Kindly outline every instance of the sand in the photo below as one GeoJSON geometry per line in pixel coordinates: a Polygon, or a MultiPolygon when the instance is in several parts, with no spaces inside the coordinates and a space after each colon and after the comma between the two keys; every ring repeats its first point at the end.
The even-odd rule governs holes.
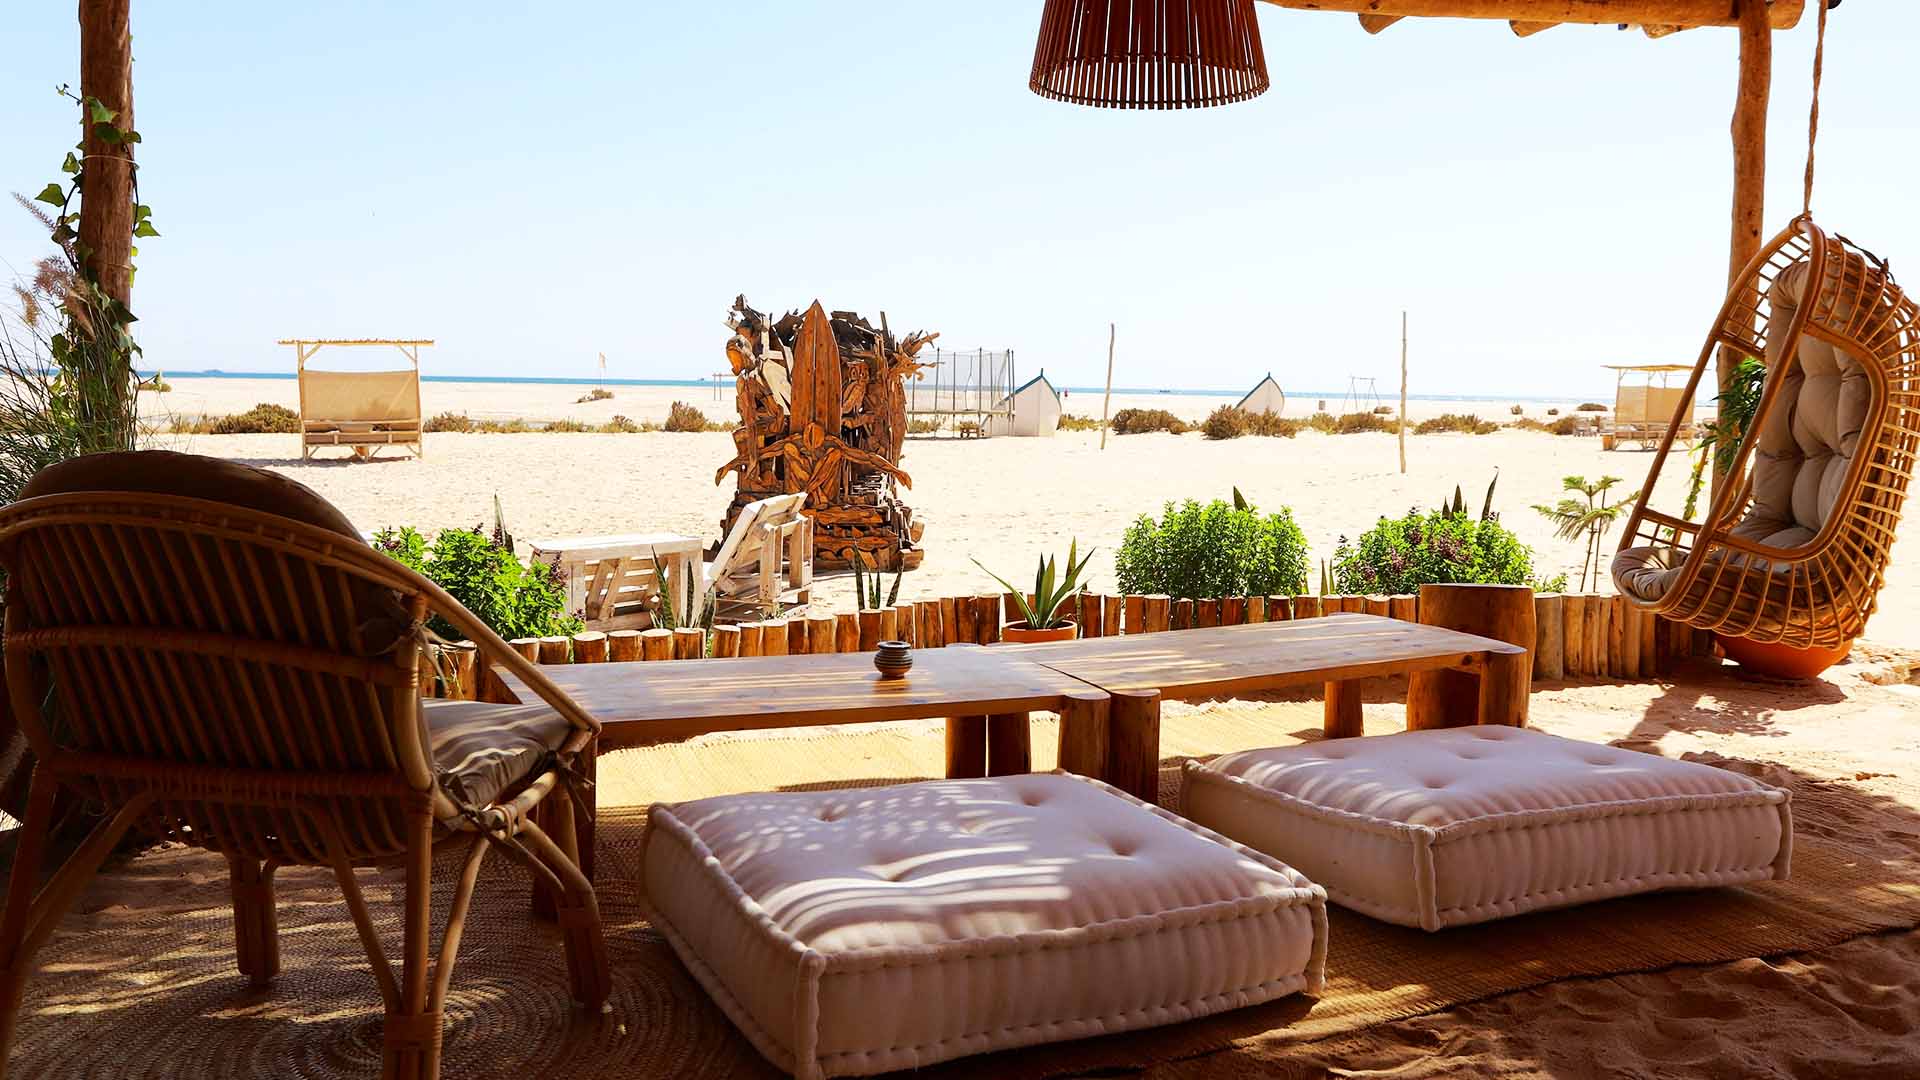
{"type": "MultiPolygon", "coordinates": [[[[1012,579],[1030,576],[1039,553],[1064,553],[1070,540],[1101,548],[1090,567],[1094,589],[1115,588],[1113,553],[1129,522],[1171,500],[1228,498],[1235,485],[1266,510],[1288,507],[1310,543],[1313,565],[1331,556],[1340,538],[1358,536],[1380,515],[1435,507],[1458,486],[1476,509],[1498,469],[1495,506],[1504,524],[1534,549],[1537,576],[1567,573],[1577,588],[1582,546],[1553,538],[1551,524],[1530,506],[1558,501],[1562,476],[1620,476],[1622,493],[1641,486],[1654,455],[1642,451],[1601,451],[1598,440],[1506,430],[1496,434],[1408,436],[1408,473],[1399,474],[1396,438],[1389,433],[1209,441],[1197,434],[1112,436],[1103,452],[1096,432],[1061,432],[1051,439],[911,439],[902,460],[915,482],[904,498],[926,524],[926,561],[902,586],[903,598],[999,591],[971,558],[1012,579]]],[[[733,453],[730,435],[659,433],[617,435],[566,433],[428,435],[424,460],[301,462],[295,436],[154,436],[155,445],[244,460],[283,472],[315,487],[367,530],[408,523],[428,532],[491,521],[494,494],[500,495],[512,531],[520,540],[666,529],[714,542],[734,481],[714,485],[714,473],[733,453]]],[[[659,419],[675,396],[710,394],[706,389],[617,387],[614,401],[573,406],[586,386],[426,383],[424,408],[503,418],[604,420],[619,411],[638,420],[659,419]]],[[[178,379],[171,394],[151,396],[146,407],[232,412],[264,400],[293,404],[297,388],[291,380],[178,379]]],[[[1910,542],[1901,544],[1869,636],[1876,641],[1920,646],[1920,556],[1910,542]]],[[[852,582],[827,577],[817,595],[831,609],[852,605],[852,582]]],[[[1661,506],[1678,510],[1684,491],[1684,471],[1671,468],[1660,484],[1661,506]]],[[[1499,416],[1489,403],[1414,403],[1412,415],[1465,408],[1499,416]]],[[[1164,394],[1158,401],[1190,415],[1205,413],[1206,399],[1164,394]]],[[[701,400],[712,416],[731,415],[729,403],[701,400]]]]}

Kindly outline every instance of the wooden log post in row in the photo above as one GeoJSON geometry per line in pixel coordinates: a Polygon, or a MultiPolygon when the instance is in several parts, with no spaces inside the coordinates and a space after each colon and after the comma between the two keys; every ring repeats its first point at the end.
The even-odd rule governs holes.
{"type": "MultiPolygon", "coordinates": [[[[879,641],[882,640],[881,610],[861,610],[857,616],[857,633],[856,650],[862,652],[872,652],[877,650],[879,641]]],[[[844,649],[841,651],[857,651],[844,649]]]]}
{"type": "Polygon", "coordinates": [[[757,657],[764,655],[763,645],[766,628],[765,623],[745,623],[738,627],[739,633],[737,655],[744,658],[757,657]]]}
{"type": "Polygon", "coordinates": [[[859,617],[857,613],[839,613],[833,617],[834,629],[832,652],[847,653],[860,651],[861,633],[859,617]]]}
{"type": "Polygon", "coordinates": [[[1093,639],[1105,636],[1104,619],[1104,611],[1098,595],[1084,592],[1077,594],[1075,618],[1078,624],[1078,637],[1084,639],[1093,639]]]}
{"type": "Polygon", "coordinates": [[[641,649],[642,633],[636,630],[625,629],[612,631],[608,635],[609,660],[613,662],[627,662],[638,661],[642,658],[641,649]]]}
{"type": "Polygon", "coordinates": [[[1585,657],[1587,597],[1583,594],[1565,594],[1562,600],[1564,664],[1563,673],[1566,678],[1577,678],[1588,674],[1585,657]]]}
{"type": "Polygon", "coordinates": [[[1245,598],[1246,622],[1250,624],[1264,623],[1268,621],[1266,614],[1266,596],[1249,596],[1245,598]]]}
{"type": "Polygon", "coordinates": [[[563,664],[571,662],[571,642],[568,637],[555,635],[538,638],[538,662],[544,664],[563,664]]]}
{"type": "Polygon", "coordinates": [[[919,643],[917,632],[918,628],[916,605],[909,603],[895,605],[895,629],[896,639],[904,641],[910,646],[918,647],[919,643]]]}
{"type": "Polygon", "coordinates": [[[1564,640],[1564,602],[1566,598],[1559,594],[1537,594],[1535,598],[1535,616],[1536,636],[1533,651],[1533,673],[1535,680],[1560,680],[1566,677],[1564,640]]]}
{"type": "Polygon", "coordinates": [[[1122,597],[1122,631],[1126,634],[1130,635],[1148,632],[1146,624],[1146,604],[1148,598],[1144,595],[1132,594],[1122,597]]]}
{"type": "Polygon", "coordinates": [[[1195,602],[1191,599],[1183,598],[1173,601],[1172,606],[1170,628],[1174,630],[1182,630],[1194,628],[1195,624],[1195,602]]]}
{"type": "Polygon", "coordinates": [[[1122,598],[1117,595],[1103,595],[1101,599],[1104,633],[1108,636],[1120,636],[1123,632],[1123,611],[1122,598]]]}
{"type": "Polygon", "coordinates": [[[1266,621],[1272,622],[1291,621],[1295,616],[1294,598],[1290,596],[1273,595],[1265,598],[1266,621]]]}
{"type": "Polygon", "coordinates": [[[1416,595],[1396,595],[1389,598],[1389,607],[1388,616],[1397,620],[1414,623],[1418,623],[1418,599],[1416,595]]]}
{"type": "Polygon", "coordinates": [[[804,655],[808,653],[810,640],[813,633],[811,622],[808,618],[794,618],[787,622],[787,654],[792,655],[804,655]]]}
{"type": "Polygon", "coordinates": [[[652,628],[641,633],[641,649],[642,659],[646,661],[657,661],[671,659],[673,654],[673,631],[663,628],[652,628]]]}
{"type": "Polygon", "coordinates": [[[787,620],[770,620],[762,624],[761,654],[767,656],[783,656],[789,654],[790,635],[787,620]]]}
{"type": "Polygon", "coordinates": [[[826,654],[834,652],[836,635],[836,621],[831,614],[809,615],[805,621],[805,636],[803,648],[796,651],[813,654],[826,654]]]}
{"type": "Polygon", "coordinates": [[[741,636],[741,628],[737,626],[716,626],[712,632],[711,645],[711,655],[715,658],[735,657],[739,655],[741,636]]]}
{"type": "Polygon", "coordinates": [[[573,659],[575,663],[595,663],[608,661],[610,657],[610,646],[606,633],[594,631],[584,631],[573,636],[572,641],[573,659]]]}
{"type": "Polygon", "coordinates": [[[1602,679],[1608,676],[1608,644],[1612,607],[1608,596],[1592,593],[1587,595],[1586,632],[1583,650],[1587,661],[1588,674],[1602,679]]]}
{"type": "MultiPolygon", "coordinates": [[[[1477,677],[1471,673],[1443,670],[1416,672],[1409,676],[1406,698],[1408,730],[1463,726],[1484,722],[1525,726],[1531,683],[1531,661],[1525,653],[1516,655],[1490,654],[1477,677]]],[[[1455,584],[1428,584],[1421,587],[1419,604],[1421,623],[1491,638],[1530,649],[1536,640],[1534,595],[1526,586],[1455,584]]]]}
{"type": "Polygon", "coordinates": [[[1638,616],[1640,639],[1640,669],[1641,677],[1649,679],[1655,678],[1659,675],[1656,651],[1656,621],[1658,617],[1652,611],[1639,611],[1638,616]]]}
{"type": "Polygon", "coordinates": [[[972,605],[974,612],[974,642],[981,645],[996,645],[1001,639],[1001,596],[996,595],[980,595],[973,598],[972,605]]]}
{"type": "Polygon", "coordinates": [[[1306,619],[1318,617],[1322,614],[1322,597],[1308,595],[1292,597],[1291,604],[1292,619],[1306,619]]]}
{"type": "Polygon", "coordinates": [[[1144,631],[1149,632],[1164,632],[1171,628],[1171,598],[1164,594],[1148,594],[1142,598],[1142,612],[1144,631]]]}

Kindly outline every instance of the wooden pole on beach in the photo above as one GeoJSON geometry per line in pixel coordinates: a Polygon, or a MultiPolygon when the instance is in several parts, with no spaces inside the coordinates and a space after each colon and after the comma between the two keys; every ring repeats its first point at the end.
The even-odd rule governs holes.
{"type": "Polygon", "coordinates": [[[1102,415],[1100,447],[1103,451],[1106,445],[1114,361],[1114,351],[1116,332],[1115,324],[1110,322],[1109,357],[1102,415]]]}
{"type": "Polygon", "coordinates": [[[1407,393],[1408,313],[1403,309],[1402,316],[1402,345],[1400,371],[1400,395],[1398,433],[1399,457],[1399,470],[1404,475],[1407,471],[1406,462],[1407,393]]]}
{"type": "MultiPolygon", "coordinates": [[[[1729,285],[1738,279],[1745,266],[1761,248],[1764,227],[1766,162],[1766,130],[1772,67],[1772,33],[1767,0],[1740,0],[1738,14],[1739,50],[1737,94],[1730,128],[1734,167],[1729,272],[1729,285]]],[[[1744,353],[1727,345],[1720,350],[1716,365],[1716,385],[1724,390],[1744,353]]],[[[1712,469],[1710,494],[1717,495],[1726,480],[1716,460],[1712,469]]]]}

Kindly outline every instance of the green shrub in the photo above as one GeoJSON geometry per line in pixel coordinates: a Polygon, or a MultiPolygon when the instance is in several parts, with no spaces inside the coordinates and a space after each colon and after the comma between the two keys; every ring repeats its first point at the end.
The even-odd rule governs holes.
{"type": "Polygon", "coordinates": [[[577,403],[589,403],[604,400],[608,400],[614,397],[613,393],[603,388],[595,388],[587,394],[577,399],[577,403]]]}
{"type": "Polygon", "coordinates": [[[1307,539],[1286,508],[1266,516],[1250,505],[1233,505],[1219,499],[1205,505],[1189,500],[1179,505],[1166,503],[1160,521],[1143,514],[1127,530],[1116,557],[1118,586],[1125,593],[1165,593],[1175,597],[1199,599],[1230,596],[1296,594],[1305,590],[1309,563],[1307,539]]]}
{"type": "MultiPolygon", "coordinates": [[[[411,526],[379,531],[374,538],[374,547],[435,582],[504,639],[571,634],[583,628],[581,620],[565,611],[564,579],[558,571],[545,564],[526,565],[480,528],[442,530],[431,544],[411,526]]],[[[463,636],[437,615],[428,624],[433,631],[452,640],[463,636]]]]}
{"type": "Polygon", "coordinates": [[[939,421],[934,419],[916,418],[909,420],[907,433],[911,435],[924,435],[936,433],[940,427],[939,421]]]}
{"type": "Polygon", "coordinates": [[[500,420],[486,419],[476,422],[473,430],[484,433],[525,433],[533,430],[524,419],[516,417],[504,421],[500,420]]]}
{"type": "Polygon", "coordinates": [[[252,409],[244,413],[235,414],[213,420],[210,429],[211,434],[248,434],[265,433],[288,434],[301,432],[302,426],[298,414],[283,406],[270,403],[259,403],[252,409]]]}
{"type": "Polygon", "coordinates": [[[663,429],[669,432],[701,432],[713,429],[701,411],[688,403],[676,401],[672,405],[663,429]]]}
{"type": "Polygon", "coordinates": [[[1402,518],[1382,518],[1355,542],[1342,536],[1334,554],[1333,565],[1336,587],[1343,593],[1378,594],[1416,593],[1420,585],[1430,583],[1528,584],[1532,578],[1532,551],[1494,518],[1477,521],[1467,514],[1411,510],[1402,518]]]}
{"type": "Polygon", "coordinates": [[[1251,425],[1250,416],[1246,411],[1232,406],[1222,405],[1213,410],[1200,426],[1205,438],[1212,440],[1231,439],[1241,437],[1249,433],[1251,425]]]}
{"type": "Polygon", "coordinates": [[[1609,408],[1604,404],[1592,402],[1587,402],[1577,406],[1576,411],[1581,412],[1606,412],[1609,408]]]}
{"type": "Polygon", "coordinates": [[[1273,412],[1248,413],[1251,432],[1256,435],[1291,438],[1298,434],[1305,426],[1302,421],[1285,417],[1273,412]]]}
{"type": "Polygon", "coordinates": [[[1397,430],[1397,423],[1387,417],[1373,413],[1351,413],[1336,417],[1324,412],[1316,412],[1305,421],[1307,427],[1324,434],[1347,434],[1369,432],[1389,432],[1397,430]]]}
{"type": "Polygon", "coordinates": [[[1551,434],[1564,436],[1573,435],[1582,426],[1579,417],[1567,416],[1558,418],[1545,427],[1551,434]]]}
{"type": "Polygon", "coordinates": [[[1551,430],[1548,424],[1535,418],[1522,416],[1522,418],[1511,422],[1506,425],[1509,429],[1542,432],[1547,432],[1551,430]]]}
{"type": "Polygon", "coordinates": [[[607,433],[636,433],[642,430],[641,426],[624,415],[615,415],[605,424],[601,426],[600,431],[607,433]]]}
{"type": "Polygon", "coordinates": [[[564,433],[582,433],[594,430],[593,426],[581,421],[570,418],[563,418],[548,423],[542,430],[549,432],[564,433]]]}
{"type": "Polygon", "coordinates": [[[475,428],[475,424],[467,414],[446,411],[428,419],[423,426],[423,430],[428,433],[450,432],[461,433],[472,432],[475,428]]]}
{"type": "Polygon", "coordinates": [[[1097,419],[1070,414],[1062,414],[1059,423],[1060,430],[1077,431],[1096,431],[1102,428],[1102,423],[1097,419]]]}
{"type": "Polygon", "coordinates": [[[1456,432],[1477,435],[1490,434],[1498,430],[1499,424],[1489,421],[1485,421],[1473,414],[1453,414],[1449,413],[1418,422],[1413,433],[1421,435],[1448,432],[1456,432]]]}
{"type": "Polygon", "coordinates": [[[1124,435],[1164,431],[1181,435],[1190,430],[1190,426],[1165,409],[1136,409],[1130,408],[1121,410],[1112,417],[1112,428],[1116,434],[1124,435]]]}

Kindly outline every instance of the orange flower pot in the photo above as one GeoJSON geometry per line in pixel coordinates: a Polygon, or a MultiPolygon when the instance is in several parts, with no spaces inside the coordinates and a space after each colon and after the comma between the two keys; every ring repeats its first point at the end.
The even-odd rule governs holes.
{"type": "Polygon", "coordinates": [[[1039,630],[1031,629],[1025,620],[1007,623],[1002,629],[1002,641],[1008,643],[1043,643],[1075,640],[1077,636],[1077,624],[1069,621],[1052,628],[1039,630]]]}
{"type": "Polygon", "coordinates": [[[1764,676],[1781,679],[1802,680],[1815,677],[1850,654],[1851,642],[1833,648],[1800,648],[1778,643],[1764,643],[1742,638],[1714,635],[1728,657],[1747,669],[1764,676]]]}

